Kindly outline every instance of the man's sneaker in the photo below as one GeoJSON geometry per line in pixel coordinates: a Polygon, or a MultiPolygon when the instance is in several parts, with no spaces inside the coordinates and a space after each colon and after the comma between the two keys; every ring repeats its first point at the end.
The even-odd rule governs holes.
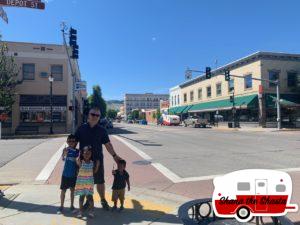
{"type": "Polygon", "coordinates": [[[117,210],[117,206],[113,206],[111,209],[112,211],[116,211],[117,210]]]}
{"type": "Polygon", "coordinates": [[[80,210],[77,215],[77,218],[82,218],[83,216],[82,212],[80,210]]]}
{"type": "Polygon", "coordinates": [[[83,210],[87,210],[89,207],[89,202],[87,200],[86,202],[83,206],[83,210]]]}
{"type": "Polygon", "coordinates": [[[108,211],[110,207],[109,206],[106,200],[104,199],[105,200],[101,200],[101,204],[103,209],[108,211]]]}
{"type": "Polygon", "coordinates": [[[57,214],[62,214],[63,210],[63,207],[59,207],[59,210],[58,208],[57,214]]]}
{"type": "Polygon", "coordinates": [[[94,218],[95,217],[94,212],[93,213],[92,211],[88,213],[88,215],[90,218],[94,218]]]}
{"type": "Polygon", "coordinates": [[[120,206],[119,211],[123,211],[124,209],[124,207],[122,206],[120,206]]]}
{"type": "Polygon", "coordinates": [[[73,206],[72,207],[71,205],[70,210],[73,214],[77,212],[76,208],[73,206]]]}

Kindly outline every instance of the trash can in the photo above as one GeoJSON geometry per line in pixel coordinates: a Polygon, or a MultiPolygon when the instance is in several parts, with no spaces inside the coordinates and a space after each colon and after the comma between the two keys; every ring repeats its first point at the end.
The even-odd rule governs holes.
{"type": "Polygon", "coordinates": [[[232,128],[233,124],[232,122],[228,122],[228,128],[232,128]]]}

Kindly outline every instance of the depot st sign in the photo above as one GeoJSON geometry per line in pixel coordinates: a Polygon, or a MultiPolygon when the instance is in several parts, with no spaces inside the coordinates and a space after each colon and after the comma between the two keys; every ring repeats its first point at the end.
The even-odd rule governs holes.
{"type": "Polygon", "coordinates": [[[39,9],[44,10],[45,8],[45,3],[44,3],[39,0],[0,0],[0,5],[6,6],[19,7],[23,7],[35,9],[39,9]]]}

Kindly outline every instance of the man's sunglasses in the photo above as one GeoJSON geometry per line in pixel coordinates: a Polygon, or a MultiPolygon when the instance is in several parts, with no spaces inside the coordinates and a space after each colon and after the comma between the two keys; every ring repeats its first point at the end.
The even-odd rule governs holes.
{"type": "Polygon", "coordinates": [[[100,115],[101,114],[90,113],[91,116],[95,117],[99,117],[100,115]]]}

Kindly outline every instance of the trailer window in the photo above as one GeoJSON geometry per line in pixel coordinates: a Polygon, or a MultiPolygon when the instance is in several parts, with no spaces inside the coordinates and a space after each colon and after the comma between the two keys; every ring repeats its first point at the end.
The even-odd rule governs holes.
{"type": "Polygon", "coordinates": [[[276,192],[285,192],[286,190],[286,186],[282,184],[278,184],[280,185],[276,185],[276,192]]]}
{"type": "Polygon", "coordinates": [[[250,191],[250,183],[248,182],[240,182],[238,183],[237,184],[237,190],[240,191],[250,191]]]}
{"type": "Polygon", "coordinates": [[[264,187],[265,185],[265,183],[263,182],[259,182],[258,185],[260,187],[264,187]]]}

